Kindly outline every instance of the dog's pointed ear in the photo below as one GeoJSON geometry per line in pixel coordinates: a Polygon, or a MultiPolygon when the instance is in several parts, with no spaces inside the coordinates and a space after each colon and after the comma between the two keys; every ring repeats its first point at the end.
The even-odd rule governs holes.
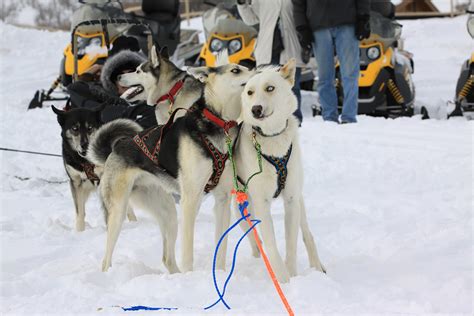
{"type": "Polygon", "coordinates": [[[51,104],[51,108],[53,111],[57,116],[57,120],[61,127],[62,126],[63,126],[65,121],[65,117],[66,111],[61,111],[63,110],[58,109],[52,105],[51,104]]]}
{"type": "Polygon", "coordinates": [[[105,102],[101,104],[93,109],[92,110],[95,114],[98,121],[102,123],[102,112],[105,108],[107,104],[105,102]]]}
{"type": "Polygon", "coordinates": [[[281,67],[279,71],[282,76],[285,80],[289,81],[292,86],[293,86],[295,82],[296,64],[296,60],[295,58],[291,58],[286,64],[281,67]]]}
{"type": "Polygon", "coordinates": [[[160,53],[159,55],[163,58],[165,58],[169,59],[170,56],[169,51],[167,46],[163,46],[165,47],[161,48],[160,53]]]}
{"type": "Polygon", "coordinates": [[[59,116],[65,114],[65,111],[63,111],[57,108],[53,105],[51,105],[51,108],[54,113],[59,116]]]}
{"type": "Polygon", "coordinates": [[[153,45],[149,53],[149,61],[151,64],[153,68],[157,68],[159,66],[160,62],[160,60],[158,50],[156,46],[154,45],[153,45]]]}
{"type": "Polygon", "coordinates": [[[208,80],[209,75],[210,71],[208,67],[202,66],[204,67],[189,67],[187,70],[188,73],[193,76],[198,80],[204,83],[206,83],[208,80]]]}

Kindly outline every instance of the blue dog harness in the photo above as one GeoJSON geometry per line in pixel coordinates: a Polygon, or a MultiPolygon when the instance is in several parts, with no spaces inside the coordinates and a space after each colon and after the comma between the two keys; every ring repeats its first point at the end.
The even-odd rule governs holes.
{"type": "Polygon", "coordinates": [[[277,189],[274,194],[273,198],[277,198],[285,187],[286,182],[288,173],[287,165],[291,155],[292,149],[292,143],[284,157],[276,157],[267,155],[262,152],[262,157],[268,162],[273,165],[276,171],[277,177],[278,175],[277,182],[277,189]]]}

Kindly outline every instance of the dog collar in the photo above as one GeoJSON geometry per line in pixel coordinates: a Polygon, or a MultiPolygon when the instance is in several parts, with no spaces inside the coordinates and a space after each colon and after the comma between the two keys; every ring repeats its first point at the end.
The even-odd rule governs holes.
{"type": "Polygon", "coordinates": [[[225,133],[228,133],[229,130],[234,127],[238,125],[236,121],[226,121],[218,117],[211,112],[206,108],[204,108],[202,112],[205,117],[223,129],[224,129],[225,133]]]}
{"type": "Polygon", "coordinates": [[[185,78],[182,79],[175,83],[168,93],[167,93],[159,98],[156,103],[157,104],[166,100],[169,100],[171,104],[174,104],[176,96],[182,88],[184,84],[185,78]]]}
{"type": "Polygon", "coordinates": [[[281,135],[288,127],[288,119],[286,122],[286,125],[280,132],[272,134],[265,134],[260,127],[252,126],[252,129],[259,134],[264,137],[273,137],[281,135]]]}

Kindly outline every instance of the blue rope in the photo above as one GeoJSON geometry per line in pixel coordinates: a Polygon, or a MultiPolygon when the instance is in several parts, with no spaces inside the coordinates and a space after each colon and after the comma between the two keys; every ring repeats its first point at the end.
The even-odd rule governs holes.
{"type": "MultiPolygon", "coordinates": [[[[247,201],[238,204],[239,210],[241,217],[223,233],[218,242],[214,253],[213,262],[213,266],[212,270],[213,280],[215,289],[219,297],[214,303],[204,308],[206,310],[210,309],[216,305],[220,302],[222,302],[226,308],[230,310],[231,308],[225,300],[224,298],[227,287],[233,274],[235,269],[237,256],[237,252],[241,243],[246,236],[253,230],[255,226],[261,222],[260,220],[254,219],[250,221],[254,224],[248,228],[243,234],[236,244],[233,254],[231,268],[223,286],[222,293],[217,282],[216,271],[216,267],[217,255],[220,247],[224,239],[241,221],[245,220],[250,217],[250,213],[244,216],[244,211],[247,207],[249,203],[247,201]]],[[[152,307],[144,306],[138,305],[140,306],[125,307],[121,307],[123,311],[157,311],[161,310],[168,311],[176,310],[179,308],[157,307],[152,307]]]]}
{"type": "Polygon", "coordinates": [[[220,302],[224,304],[227,309],[231,309],[227,303],[224,298],[228,283],[229,283],[235,269],[237,254],[238,249],[242,240],[246,237],[249,232],[253,230],[255,226],[261,222],[260,220],[250,220],[253,224],[242,236],[238,241],[234,249],[231,269],[227,277],[223,287],[222,294],[217,283],[216,275],[215,270],[217,253],[223,240],[227,235],[231,231],[243,220],[246,220],[251,214],[244,215],[244,211],[248,205],[248,201],[243,203],[238,205],[241,216],[233,225],[226,230],[220,238],[218,242],[214,253],[212,275],[213,273],[214,286],[219,297],[214,303],[204,308],[206,310],[212,308],[220,302]]]}
{"type": "Polygon", "coordinates": [[[142,310],[151,311],[156,311],[163,310],[168,311],[177,310],[178,308],[159,307],[150,307],[138,305],[139,306],[125,307],[121,307],[123,311],[138,311],[142,310]]]}

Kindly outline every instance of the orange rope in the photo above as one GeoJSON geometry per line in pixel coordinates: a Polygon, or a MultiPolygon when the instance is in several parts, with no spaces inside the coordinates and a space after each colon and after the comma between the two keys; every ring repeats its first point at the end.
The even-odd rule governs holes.
{"type": "MultiPolygon", "coordinates": [[[[269,261],[269,260],[264,251],[258,235],[257,229],[254,226],[253,230],[254,237],[258,248],[261,254],[268,272],[277,291],[287,311],[290,316],[294,316],[294,313],[287,299],[284,294],[282,289],[277,279],[269,261]]],[[[246,193],[241,191],[232,191],[236,196],[237,203],[241,204],[248,200],[248,197],[246,193]]],[[[244,216],[246,216],[246,220],[251,228],[253,225],[248,215],[248,211],[246,207],[244,210],[244,216]]]]}

